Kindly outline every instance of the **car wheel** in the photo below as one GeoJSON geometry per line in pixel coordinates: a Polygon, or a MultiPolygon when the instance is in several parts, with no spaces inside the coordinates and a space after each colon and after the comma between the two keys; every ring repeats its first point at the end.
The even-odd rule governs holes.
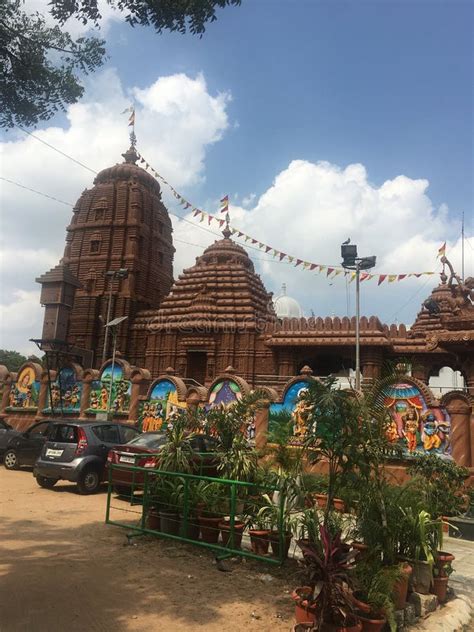
{"type": "Polygon", "coordinates": [[[38,475],[36,478],[38,485],[42,487],[47,489],[51,489],[56,484],[58,479],[53,479],[38,475]]]}
{"type": "Polygon", "coordinates": [[[17,455],[15,451],[10,449],[5,452],[4,457],[4,465],[6,469],[11,470],[16,470],[20,467],[17,455]]]}
{"type": "Polygon", "coordinates": [[[81,494],[90,494],[94,493],[98,490],[101,481],[99,472],[94,469],[90,468],[85,470],[81,473],[77,483],[78,489],[81,494]]]}

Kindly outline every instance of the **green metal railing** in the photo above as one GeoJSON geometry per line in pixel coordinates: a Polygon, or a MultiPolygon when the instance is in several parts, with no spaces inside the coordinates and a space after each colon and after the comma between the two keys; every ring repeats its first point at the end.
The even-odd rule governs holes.
{"type": "MultiPolygon", "coordinates": [[[[127,529],[137,535],[149,534],[206,548],[215,551],[218,559],[236,556],[241,556],[260,560],[274,564],[280,564],[287,558],[286,535],[284,527],[285,495],[279,492],[275,508],[278,517],[273,537],[269,541],[271,545],[277,543],[277,553],[273,555],[259,554],[248,548],[247,527],[241,532],[236,531],[236,523],[243,507],[247,506],[263,493],[271,494],[280,490],[275,487],[263,487],[247,482],[217,478],[208,476],[167,471],[145,467],[109,463],[109,471],[106,516],[106,523],[127,529]],[[222,499],[229,511],[222,512],[222,520],[226,519],[227,542],[218,543],[218,534],[215,542],[207,542],[202,539],[203,528],[201,523],[202,517],[191,504],[190,497],[194,486],[198,485],[201,481],[218,485],[223,490],[222,499]],[[182,485],[182,505],[173,505],[179,526],[179,533],[173,533],[168,530],[149,528],[148,519],[151,511],[161,501],[154,491],[164,481],[176,481],[177,478],[182,485]],[[124,470],[131,474],[132,482],[129,503],[131,507],[141,505],[134,510],[112,504],[114,470],[124,470]],[[110,518],[114,511],[135,514],[134,522],[110,518]],[[189,536],[190,526],[200,525],[200,540],[189,536]],[[143,491],[141,497],[135,494],[139,490],[143,491]],[[240,546],[239,540],[245,544],[240,546]]],[[[222,531],[222,527],[218,527],[216,522],[215,530],[222,531]]],[[[137,454],[137,459],[146,456],[137,454]]]]}

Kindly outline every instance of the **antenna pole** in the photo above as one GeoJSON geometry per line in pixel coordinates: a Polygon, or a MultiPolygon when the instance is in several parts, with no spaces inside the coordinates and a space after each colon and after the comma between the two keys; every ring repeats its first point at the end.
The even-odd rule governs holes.
{"type": "Polygon", "coordinates": [[[462,280],[464,283],[465,277],[465,267],[464,269],[465,259],[464,243],[465,239],[464,230],[465,229],[464,222],[464,211],[463,209],[462,216],[462,231],[461,235],[462,239],[461,238],[462,254],[462,261],[461,274],[462,280]]]}

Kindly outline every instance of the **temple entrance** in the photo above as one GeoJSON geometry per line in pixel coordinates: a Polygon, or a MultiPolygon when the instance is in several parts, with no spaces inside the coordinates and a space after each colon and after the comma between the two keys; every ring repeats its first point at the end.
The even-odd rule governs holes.
{"type": "Polygon", "coordinates": [[[349,357],[344,357],[338,354],[322,354],[313,356],[308,355],[298,362],[297,369],[297,375],[306,364],[312,369],[315,376],[321,377],[330,375],[330,374],[338,376],[348,376],[350,369],[354,369],[354,361],[349,357]]]}
{"type": "Polygon", "coordinates": [[[207,371],[207,353],[203,351],[187,351],[187,360],[186,377],[194,379],[197,383],[203,384],[205,383],[207,371]]]}

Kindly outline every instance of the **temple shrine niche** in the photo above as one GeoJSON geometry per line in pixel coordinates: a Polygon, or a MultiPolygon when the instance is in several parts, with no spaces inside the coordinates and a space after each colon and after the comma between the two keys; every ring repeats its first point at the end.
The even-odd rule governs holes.
{"type": "Polygon", "coordinates": [[[451,447],[450,443],[451,425],[450,417],[446,409],[440,406],[429,406],[421,389],[409,377],[384,388],[382,393],[384,400],[384,405],[390,412],[391,422],[387,430],[387,437],[392,443],[401,445],[408,456],[421,453],[437,455],[444,458],[451,458],[451,447]]]}
{"type": "Polygon", "coordinates": [[[45,409],[43,407],[43,413],[68,414],[80,413],[82,393],[82,368],[77,365],[64,366],[59,370],[55,378],[48,386],[48,392],[45,409]]]}
{"type": "Polygon", "coordinates": [[[140,402],[139,406],[138,427],[144,432],[155,432],[165,430],[181,412],[187,410],[187,403],[185,398],[186,386],[183,381],[178,378],[170,376],[166,376],[157,379],[152,384],[146,397],[140,402]]]}
{"type": "Polygon", "coordinates": [[[90,394],[89,407],[86,412],[91,413],[106,413],[111,412],[118,415],[127,415],[129,411],[131,396],[131,389],[132,385],[129,379],[130,365],[122,360],[116,360],[115,363],[109,362],[102,367],[100,374],[99,379],[92,381],[90,394]]]}
{"type": "Polygon", "coordinates": [[[42,367],[35,363],[29,362],[21,366],[15,380],[11,382],[7,411],[35,411],[38,409],[41,380],[42,367]]]}
{"type": "Polygon", "coordinates": [[[281,400],[270,404],[269,411],[269,431],[272,432],[281,423],[286,423],[287,415],[291,415],[293,438],[291,442],[297,444],[302,442],[308,429],[310,410],[304,400],[303,395],[314,380],[312,376],[312,370],[306,366],[301,370],[301,375],[290,380],[284,388],[281,400]]]}

